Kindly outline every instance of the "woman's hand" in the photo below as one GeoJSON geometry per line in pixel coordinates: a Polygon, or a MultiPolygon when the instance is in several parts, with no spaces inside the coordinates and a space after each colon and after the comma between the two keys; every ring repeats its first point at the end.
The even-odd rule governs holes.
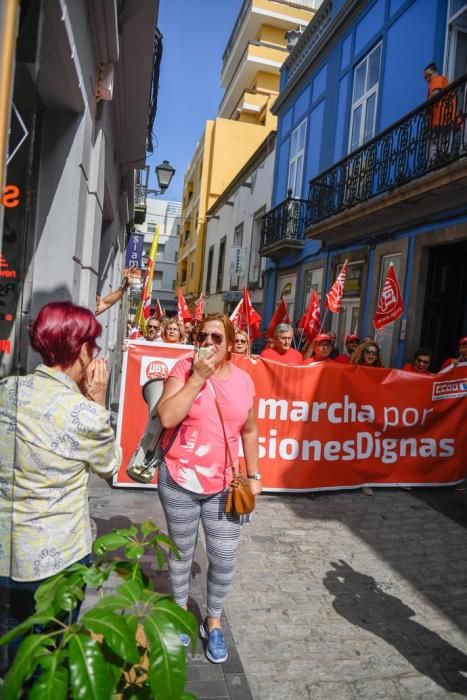
{"type": "Polygon", "coordinates": [[[262,490],[262,487],[261,480],[251,479],[249,479],[251,491],[255,497],[261,494],[262,490]]]}
{"type": "Polygon", "coordinates": [[[203,383],[209,379],[216,369],[216,362],[215,364],[216,353],[215,348],[211,347],[206,348],[200,348],[196,351],[193,363],[193,375],[203,383]],[[205,354],[204,354],[205,350],[209,351],[205,354]],[[203,352],[199,351],[203,350],[203,352]]]}
{"type": "Polygon", "coordinates": [[[105,399],[107,386],[109,378],[109,372],[106,360],[97,358],[90,363],[86,370],[82,388],[84,394],[87,398],[96,402],[105,407],[105,399]]]}

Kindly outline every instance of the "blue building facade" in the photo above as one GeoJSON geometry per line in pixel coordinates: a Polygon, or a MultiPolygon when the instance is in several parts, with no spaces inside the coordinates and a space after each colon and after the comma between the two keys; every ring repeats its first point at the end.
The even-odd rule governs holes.
{"type": "Polygon", "coordinates": [[[264,220],[261,254],[267,259],[264,317],[269,319],[281,295],[285,295],[296,322],[306,307],[314,287],[322,299],[347,258],[348,270],[342,312],[326,316],[325,327],[334,330],[341,349],[346,334],[374,335],[372,319],[389,264],[394,263],[404,297],[404,316],[377,335],[388,365],[401,366],[421,344],[434,348],[437,363],[456,350],[456,340],[467,332],[467,141],[466,137],[467,3],[460,0],[325,0],[281,69],[281,91],[274,108],[279,120],[272,204],[264,220]],[[429,100],[423,69],[433,61],[447,78],[450,86],[429,100]]]}

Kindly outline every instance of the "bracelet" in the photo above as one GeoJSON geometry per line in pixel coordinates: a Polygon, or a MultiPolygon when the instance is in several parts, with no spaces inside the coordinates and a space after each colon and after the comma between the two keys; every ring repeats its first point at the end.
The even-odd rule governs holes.
{"type": "Polygon", "coordinates": [[[261,475],[258,471],[257,473],[251,475],[247,475],[248,480],[249,479],[256,480],[261,480],[261,475]]]}

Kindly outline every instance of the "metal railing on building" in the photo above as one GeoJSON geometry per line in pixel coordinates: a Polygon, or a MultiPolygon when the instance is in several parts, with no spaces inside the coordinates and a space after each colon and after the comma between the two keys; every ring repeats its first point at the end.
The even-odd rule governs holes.
{"type": "Polygon", "coordinates": [[[309,196],[305,226],[309,227],[355,206],[446,166],[467,155],[467,73],[446,88],[321,174],[309,182],[309,196]]]}
{"type": "Polygon", "coordinates": [[[262,221],[260,255],[271,255],[273,258],[275,252],[282,253],[288,248],[299,248],[303,246],[304,237],[303,233],[306,219],[307,201],[302,199],[292,197],[292,191],[288,190],[288,198],[276,206],[265,214],[262,221]]]}

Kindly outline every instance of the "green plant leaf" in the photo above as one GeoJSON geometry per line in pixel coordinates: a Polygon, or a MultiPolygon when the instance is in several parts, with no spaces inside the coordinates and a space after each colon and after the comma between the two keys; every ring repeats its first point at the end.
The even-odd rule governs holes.
{"type": "Polygon", "coordinates": [[[136,526],[131,526],[130,528],[126,528],[116,529],[113,534],[116,534],[121,535],[128,538],[129,537],[136,537],[138,534],[138,530],[136,526]]]}
{"type": "Polygon", "coordinates": [[[94,633],[102,634],[107,645],[119,656],[130,664],[137,664],[140,660],[140,656],[137,650],[134,634],[132,638],[132,628],[128,626],[124,618],[109,610],[95,609],[88,611],[81,619],[80,622],[94,633]]]}
{"type": "Polygon", "coordinates": [[[183,633],[190,636],[194,648],[196,644],[198,628],[198,624],[194,615],[188,611],[181,608],[171,597],[162,597],[157,601],[155,603],[157,611],[163,611],[165,617],[171,621],[178,634],[183,633]]]}
{"type": "Polygon", "coordinates": [[[46,625],[52,621],[54,617],[54,611],[50,608],[47,612],[46,610],[34,614],[15,627],[0,638],[0,645],[6,644],[18,636],[22,635],[36,625],[46,625]]]}
{"type": "Polygon", "coordinates": [[[133,581],[126,581],[123,583],[118,585],[115,591],[115,597],[119,597],[123,602],[122,608],[130,607],[132,605],[140,601],[144,590],[142,585],[139,581],[135,580],[133,581]]]}
{"type": "Polygon", "coordinates": [[[140,567],[137,568],[135,573],[133,562],[120,561],[114,564],[114,569],[115,573],[121,578],[128,580],[132,580],[136,581],[140,583],[142,588],[146,587],[148,578],[142,571],[140,567]]]}
{"type": "Polygon", "coordinates": [[[111,676],[107,668],[105,660],[96,641],[83,634],[77,634],[70,640],[69,649],[69,663],[72,692],[74,700],[111,700],[113,689],[111,676]]]}
{"type": "Polygon", "coordinates": [[[157,545],[163,544],[179,558],[180,556],[178,549],[174,542],[166,535],[160,532],[151,542],[153,543],[157,543],[157,545]]]}
{"type": "Polygon", "coordinates": [[[16,700],[21,697],[22,693],[23,683],[30,678],[38,664],[41,655],[47,653],[46,646],[51,643],[50,639],[45,635],[30,635],[24,639],[19,647],[13,664],[5,677],[4,684],[1,688],[2,692],[1,694],[2,700],[16,700]]]}
{"type": "Polygon", "coordinates": [[[155,606],[158,601],[163,598],[166,599],[166,598],[171,599],[170,595],[168,593],[164,594],[156,592],[157,591],[143,590],[141,598],[147,606],[152,606],[155,611],[155,606]]]}
{"type": "Polygon", "coordinates": [[[153,695],[156,700],[178,700],[184,688],[186,673],[186,659],[185,650],[181,643],[175,627],[169,619],[162,614],[154,612],[144,620],[144,629],[150,644],[149,653],[149,662],[148,675],[153,695]]]}
{"type": "Polygon", "coordinates": [[[49,608],[53,608],[55,612],[57,609],[55,602],[56,593],[63,583],[66,578],[66,570],[65,570],[43,582],[34,593],[34,598],[36,602],[36,612],[42,611],[49,608]]]}
{"type": "Polygon", "coordinates": [[[103,556],[106,552],[111,551],[118,549],[122,547],[128,543],[128,538],[125,536],[117,534],[113,532],[108,534],[100,536],[94,541],[93,548],[93,553],[99,556],[103,556]]]}
{"type": "Polygon", "coordinates": [[[124,689],[123,694],[123,700],[153,700],[153,697],[151,689],[149,686],[132,686],[124,689]]]}
{"type": "Polygon", "coordinates": [[[59,610],[69,612],[73,610],[84,598],[84,585],[81,580],[81,585],[68,583],[66,580],[57,591],[55,600],[59,610]]]}
{"type": "Polygon", "coordinates": [[[94,609],[100,609],[104,610],[108,609],[114,611],[121,610],[125,610],[140,602],[142,598],[143,586],[139,581],[127,581],[117,587],[114,595],[108,595],[103,597],[94,607],[94,609]]]}
{"type": "Polygon", "coordinates": [[[158,567],[161,572],[164,567],[165,561],[165,560],[163,552],[159,547],[155,547],[155,552],[157,560],[158,567]]]}
{"type": "Polygon", "coordinates": [[[66,700],[68,691],[68,682],[69,676],[68,669],[60,665],[60,654],[56,653],[50,655],[45,669],[40,676],[31,689],[28,695],[28,700],[66,700]]]}
{"type": "Polygon", "coordinates": [[[146,520],[141,524],[140,529],[143,535],[146,536],[154,532],[159,532],[160,529],[156,524],[149,520],[146,520]]]}
{"type": "Polygon", "coordinates": [[[93,588],[100,588],[103,584],[108,578],[110,574],[110,569],[104,569],[95,565],[91,565],[83,575],[83,579],[85,583],[89,586],[93,588]]]}
{"type": "Polygon", "coordinates": [[[43,609],[52,608],[56,616],[61,611],[68,611],[76,606],[78,602],[84,598],[84,577],[87,567],[80,565],[72,565],[71,569],[66,569],[50,579],[44,582],[37,590],[34,595],[36,603],[36,612],[43,612],[43,609]]]}
{"type": "Polygon", "coordinates": [[[125,548],[125,554],[128,559],[132,560],[139,560],[143,556],[145,549],[144,545],[137,543],[126,544],[128,545],[125,548]]]}
{"type": "Polygon", "coordinates": [[[115,691],[121,679],[126,666],[122,661],[122,659],[116,654],[104,643],[101,647],[101,651],[106,663],[107,670],[111,678],[111,684],[115,691]]]}

